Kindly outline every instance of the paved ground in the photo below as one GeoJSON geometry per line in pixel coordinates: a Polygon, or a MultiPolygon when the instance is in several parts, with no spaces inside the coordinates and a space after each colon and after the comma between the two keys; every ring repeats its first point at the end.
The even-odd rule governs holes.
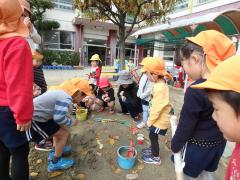
{"type": "MultiPolygon", "coordinates": [[[[110,115],[106,112],[102,113],[94,113],[90,115],[88,121],[80,122],[79,125],[71,129],[71,135],[69,139],[69,145],[73,146],[74,152],[72,155],[76,161],[76,165],[68,171],[60,172],[60,175],[51,179],[66,180],[74,179],[97,180],[95,179],[104,180],[122,180],[126,179],[126,175],[130,173],[136,173],[139,175],[138,180],[145,180],[149,179],[156,180],[174,180],[175,176],[174,167],[170,160],[171,152],[169,148],[171,137],[171,132],[169,132],[166,138],[161,138],[160,141],[162,164],[161,166],[149,165],[144,164],[139,156],[136,166],[131,170],[120,170],[116,161],[116,152],[118,147],[129,144],[129,138],[136,140],[136,135],[132,135],[127,126],[116,123],[97,123],[93,120],[97,118],[105,118],[119,120],[124,120],[134,125],[133,121],[127,116],[115,114],[116,115],[110,115]],[[99,145],[96,140],[100,140],[103,146],[103,149],[99,149],[99,145]]],[[[50,178],[56,174],[47,173],[46,171],[47,159],[47,153],[39,152],[31,149],[30,158],[31,166],[30,171],[38,174],[32,179],[43,179],[50,178]]],[[[85,77],[89,70],[46,70],[44,72],[48,85],[56,85],[64,81],[74,77],[85,77]]],[[[179,115],[183,99],[183,93],[181,90],[174,88],[170,88],[170,100],[174,107],[177,115],[179,115]]],[[[222,180],[224,179],[227,162],[227,158],[222,158],[219,168],[215,174],[215,180],[222,180]]],[[[135,145],[139,153],[142,148],[149,145],[148,134],[147,128],[139,131],[144,134],[146,138],[143,145],[135,145]]],[[[230,152],[232,148],[227,148],[226,157],[230,152]]],[[[117,109],[119,109],[119,104],[117,103],[117,109]]],[[[113,83],[114,87],[116,87],[114,81],[113,83]]],[[[231,143],[228,147],[232,147],[231,143]]]]}

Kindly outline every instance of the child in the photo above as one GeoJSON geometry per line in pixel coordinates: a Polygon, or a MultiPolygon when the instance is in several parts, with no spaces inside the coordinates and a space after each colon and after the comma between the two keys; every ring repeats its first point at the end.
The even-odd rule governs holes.
{"type": "Polygon", "coordinates": [[[130,71],[134,68],[134,64],[132,60],[129,60],[127,65],[128,67],[129,72],[130,71]]]}
{"type": "MultiPolygon", "coordinates": [[[[141,100],[142,107],[143,111],[143,118],[141,122],[137,125],[137,128],[141,129],[141,128],[145,127],[148,119],[149,113],[149,102],[151,99],[151,94],[153,83],[149,80],[145,71],[143,71],[141,76],[140,79],[139,84],[139,88],[137,94],[137,95],[141,100]]],[[[145,62],[151,59],[150,57],[148,58],[143,59],[142,63],[140,63],[140,65],[144,65],[145,62]]]]}
{"type": "Polygon", "coordinates": [[[41,88],[37,85],[34,83],[33,86],[33,96],[34,98],[40,95],[41,95],[41,88]]]}
{"type": "Polygon", "coordinates": [[[98,112],[102,112],[104,109],[104,107],[109,107],[109,113],[112,114],[114,113],[115,99],[114,94],[114,90],[111,86],[110,82],[109,82],[108,78],[101,78],[99,82],[99,88],[97,90],[97,97],[96,104],[97,104],[102,107],[98,110],[98,112]]]}
{"type": "Polygon", "coordinates": [[[22,13],[23,21],[23,22],[28,29],[30,33],[28,37],[26,37],[26,39],[28,42],[31,48],[32,49],[36,49],[35,44],[40,44],[41,42],[41,37],[38,33],[36,29],[32,23],[30,18],[31,14],[31,11],[29,2],[26,0],[19,0],[20,3],[23,10],[23,15],[22,13]]]}
{"type": "MultiPolygon", "coordinates": [[[[213,110],[212,104],[209,101],[203,90],[198,90],[188,87],[185,94],[183,107],[182,108],[178,126],[172,141],[171,148],[174,153],[179,152],[186,144],[185,151],[185,167],[183,168],[185,179],[189,179],[198,177],[202,178],[211,179],[214,171],[216,171],[218,164],[225,147],[226,142],[225,141],[222,134],[217,126],[216,122],[211,117],[213,110]]],[[[212,70],[221,62],[225,60],[225,59],[234,55],[236,51],[234,44],[230,39],[220,32],[213,30],[201,31],[197,36],[188,39],[187,44],[183,46],[180,52],[181,56],[181,63],[185,71],[194,82],[191,84],[195,85],[204,82],[212,70]]]]}
{"type": "Polygon", "coordinates": [[[21,179],[22,180],[29,180],[29,166],[28,162],[29,144],[25,136],[25,131],[31,127],[31,122],[33,110],[33,75],[31,51],[27,42],[24,37],[28,36],[29,32],[27,28],[21,20],[22,13],[22,9],[18,1],[19,0],[1,0],[0,3],[0,180],[6,180],[10,179],[15,180],[21,179]]]}
{"type": "Polygon", "coordinates": [[[120,85],[118,90],[117,97],[118,95],[120,106],[121,104],[122,113],[126,114],[129,113],[134,120],[135,121],[139,121],[140,119],[140,113],[142,113],[141,100],[137,96],[138,87],[137,86],[133,81],[129,72],[130,71],[125,70],[121,70],[123,71],[120,71],[119,76],[117,83],[120,85]]]}
{"type": "Polygon", "coordinates": [[[169,89],[166,83],[165,78],[172,79],[172,77],[165,69],[165,65],[164,61],[160,58],[154,57],[148,57],[148,61],[143,65],[142,71],[146,72],[149,80],[154,83],[152,91],[152,98],[150,108],[149,116],[147,121],[147,125],[149,128],[149,136],[151,143],[151,148],[144,148],[142,151],[142,158],[145,163],[160,165],[161,163],[161,159],[159,155],[159,151],[158,134],[165,136],[170,124],[169,117],[169,113],[171,109],[171,106],[169,102],[169,89]]]}
{"type": "Polygon", "coordinates": [[[96,86],[98,86],[101,73],[101,60],[98,54],[94,54],[91,58],[90,60],[91,62],[91,68],[89,78],[91,83],[95,85],[96,86]]]}
{"type": "Polygon", "coordinates": [[[61,156],[70,152],[72,148],[65,146],[67,142],[69,132],[68,131],[69,127],[75,125],[77,121],[71,117],[72,106],[72,102],[77,104],[89,93],[86,87],[89,84],[83,83],[77,87],[70,82],[67,81],[54,88],[56,90],[50,90],[34,99],[34,105],[33,124],[31,129],[27,133],[29,140],[31,140],[38,143],[47,138],[53,136],[54,149],[49,154],[48,172],[66,169],[70,168],[74,163],[73,159],[64,158],[61,156]]]}
{"type": "Polygon", "coordinates": [[[206,81],[202,83],[191,86],[194,88],[206,89],[206,91],[210,100],[213,104],[214,111],[212,115],[218,126],[226,139],[233,142],[236,142],[236,145],[229,162],[227,170],[225,180],[236,180],[240,178],[240,117],[240,86],[238,82],[240,81],[240,56],[233,56],[223,62],[213,70],[206,81]]]}
{"type": "Polygon", "coordinates": [[[34,83],[38,85],[41,89],[41,94],[45,93],[47,90],[47,86],[44,75],[42,68],[42,61],[44,57],[38,52],[34,50],[32,50],[33,67],[34,73],[34,83]]]}

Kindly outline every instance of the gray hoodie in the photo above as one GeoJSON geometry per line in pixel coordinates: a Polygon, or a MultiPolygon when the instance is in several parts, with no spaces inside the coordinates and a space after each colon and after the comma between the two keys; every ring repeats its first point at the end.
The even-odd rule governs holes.
{"type": "Polygon", "coordinates": [[[147,77],[146,73],[143,73],[140,79],[139,84],[139,88],[137,94],[137,96],[141,99],[149,102],[151,99],[151,93],[153,85],[153,84],[147,77]]]}

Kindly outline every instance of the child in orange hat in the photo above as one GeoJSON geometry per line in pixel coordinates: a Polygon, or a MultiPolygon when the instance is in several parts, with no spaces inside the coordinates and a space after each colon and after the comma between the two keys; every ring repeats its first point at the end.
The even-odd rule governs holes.
{"type": "Polygon", "coordinates": [[[5,180],[9,179],[16,180],[20,179],[25,180],[29,180],[29,166],[28,162],[29,146],[28,140],[26,138],[25,132],[31,127],[33,108],[33,75],[31,53],[29,46],[24,37],[28,36],[29,32],[27,28],[21,20],[22,12],[22,8],[17,0],[1,0],[0,3],[0,78],[0,179],[5,180]]]}
{"type": "Polygon", "coordinates": [[[226,139],[233,142],[236,142],[236,145],[229,162],[227,170],[225,180],[236,180],[240,178],[240,117],[240,83],[236,83],[240,81],[240,56],[233,56],[222,63],[214,69],[205,82],[192,86],[192,88],[205,89],[208,95],[208,97],[213,104],[214,111],[212,116],[214,120],[217,124],[226,139]]]}
{"type": "Polygon", "coordinates": [[[147,121],[147,125],[149,128],[149,136],[151,143],[151,147],[144,148],[142,151],[142,158],[145,163],[161,165],[161,161],[159,149],[158,136],[159,134],[165,136],[170,124],[169,117],[169,113],[171,109],[171,106],[169,102],[169,89],[165,79],[166,78],[171,80],[172,76],[166,71],[164,62],[161,58],[155,57],[147,57],[147,60],[144,60],[142,71],[147,73],[148,78],[152,83],[153,81],[152,98],[150,104],[150,109],[149,116],[147,121]]]}
{"type": "MultiPolygon", "coordinates": [[[[226,142],[216,123],[211,116],[213,111],[212,105],[203,90],[199,90],[188,87],[185,94],[184,101],[181,112],[178,126],[177,128],[171,144],[171,148],[174,153],[180,152],[185,145],[185,167],[183,168],[185,179],[195,178],[199,177],[203,179],[212,179],[213,173],[217,169],[219,161],[224,150],[226,142]]],[[[234,44],[230,39],[220,32],[213,30],[206,30],[208,31],[203,31],[194,37],[187,38],[187,43],[182,47],[180,52],[181,56],[181,63],[186,73],[194,82],[191,84],[195,85],[204,82],[214,68],[224,60],[234,55],[236,51],[234,44]]]]}
{"type": "Polygon", "coordinates": [[[101,78],[99,82],[99,85],[97,91],[97,98],[95,102],[95,103],[101,107],[98,111],[99,112],[103,111],[105,107],[109,107],[109,113],[111,114],[115,113],[114,112],[115,103],[114,90],[111,85],[108,78],[101,78]]]}
{"type": "Polygon", "coordinates": [[[43,55],[41,55],[38,51],[32,50],[33,67],[34,75],[34,83],[40,87],[41,89],[41,94],[42,94],[47,91],[47,86],[44,75],[42,68],[42,62],[44,58],[43,55]]]}
{"type": "Polygon", "coordinates": [[[54,149],[50,151],[49,155],[48,172],[67,169],[74,165],[74,159],[67,158],[61,157],[71,152],[71,147],[65,146],[67,142],[69,132],[69,127],[76,125],[76,120],[71,116],[72,108],[72,103],[76,103],[79,104],[84,97],[91,94],[88,87],[89,86],[87,82],[83,82],[78,86],[69,81],[67,81],[53,88],[42,95],[34,98],[34,102],[33,125],[27,133],[27,138],[32,141],[39,143],[48,138],[53,136],[54,149]]]}

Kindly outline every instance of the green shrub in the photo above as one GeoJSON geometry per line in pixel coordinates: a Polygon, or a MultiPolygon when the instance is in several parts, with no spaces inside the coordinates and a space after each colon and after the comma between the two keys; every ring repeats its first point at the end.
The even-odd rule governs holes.
{"type": "Polygon", "coordinates": [[[71,51],[65,51],[49,50],[45,50],[41,53],[44,55],[44,59],[43,63],[49,65],[51,65],[53,61],[55,61],[59,64],[66,65],[70,65],[75,66],[79,65],[80,58],[79,57],[79,53],[71,51]]]}

